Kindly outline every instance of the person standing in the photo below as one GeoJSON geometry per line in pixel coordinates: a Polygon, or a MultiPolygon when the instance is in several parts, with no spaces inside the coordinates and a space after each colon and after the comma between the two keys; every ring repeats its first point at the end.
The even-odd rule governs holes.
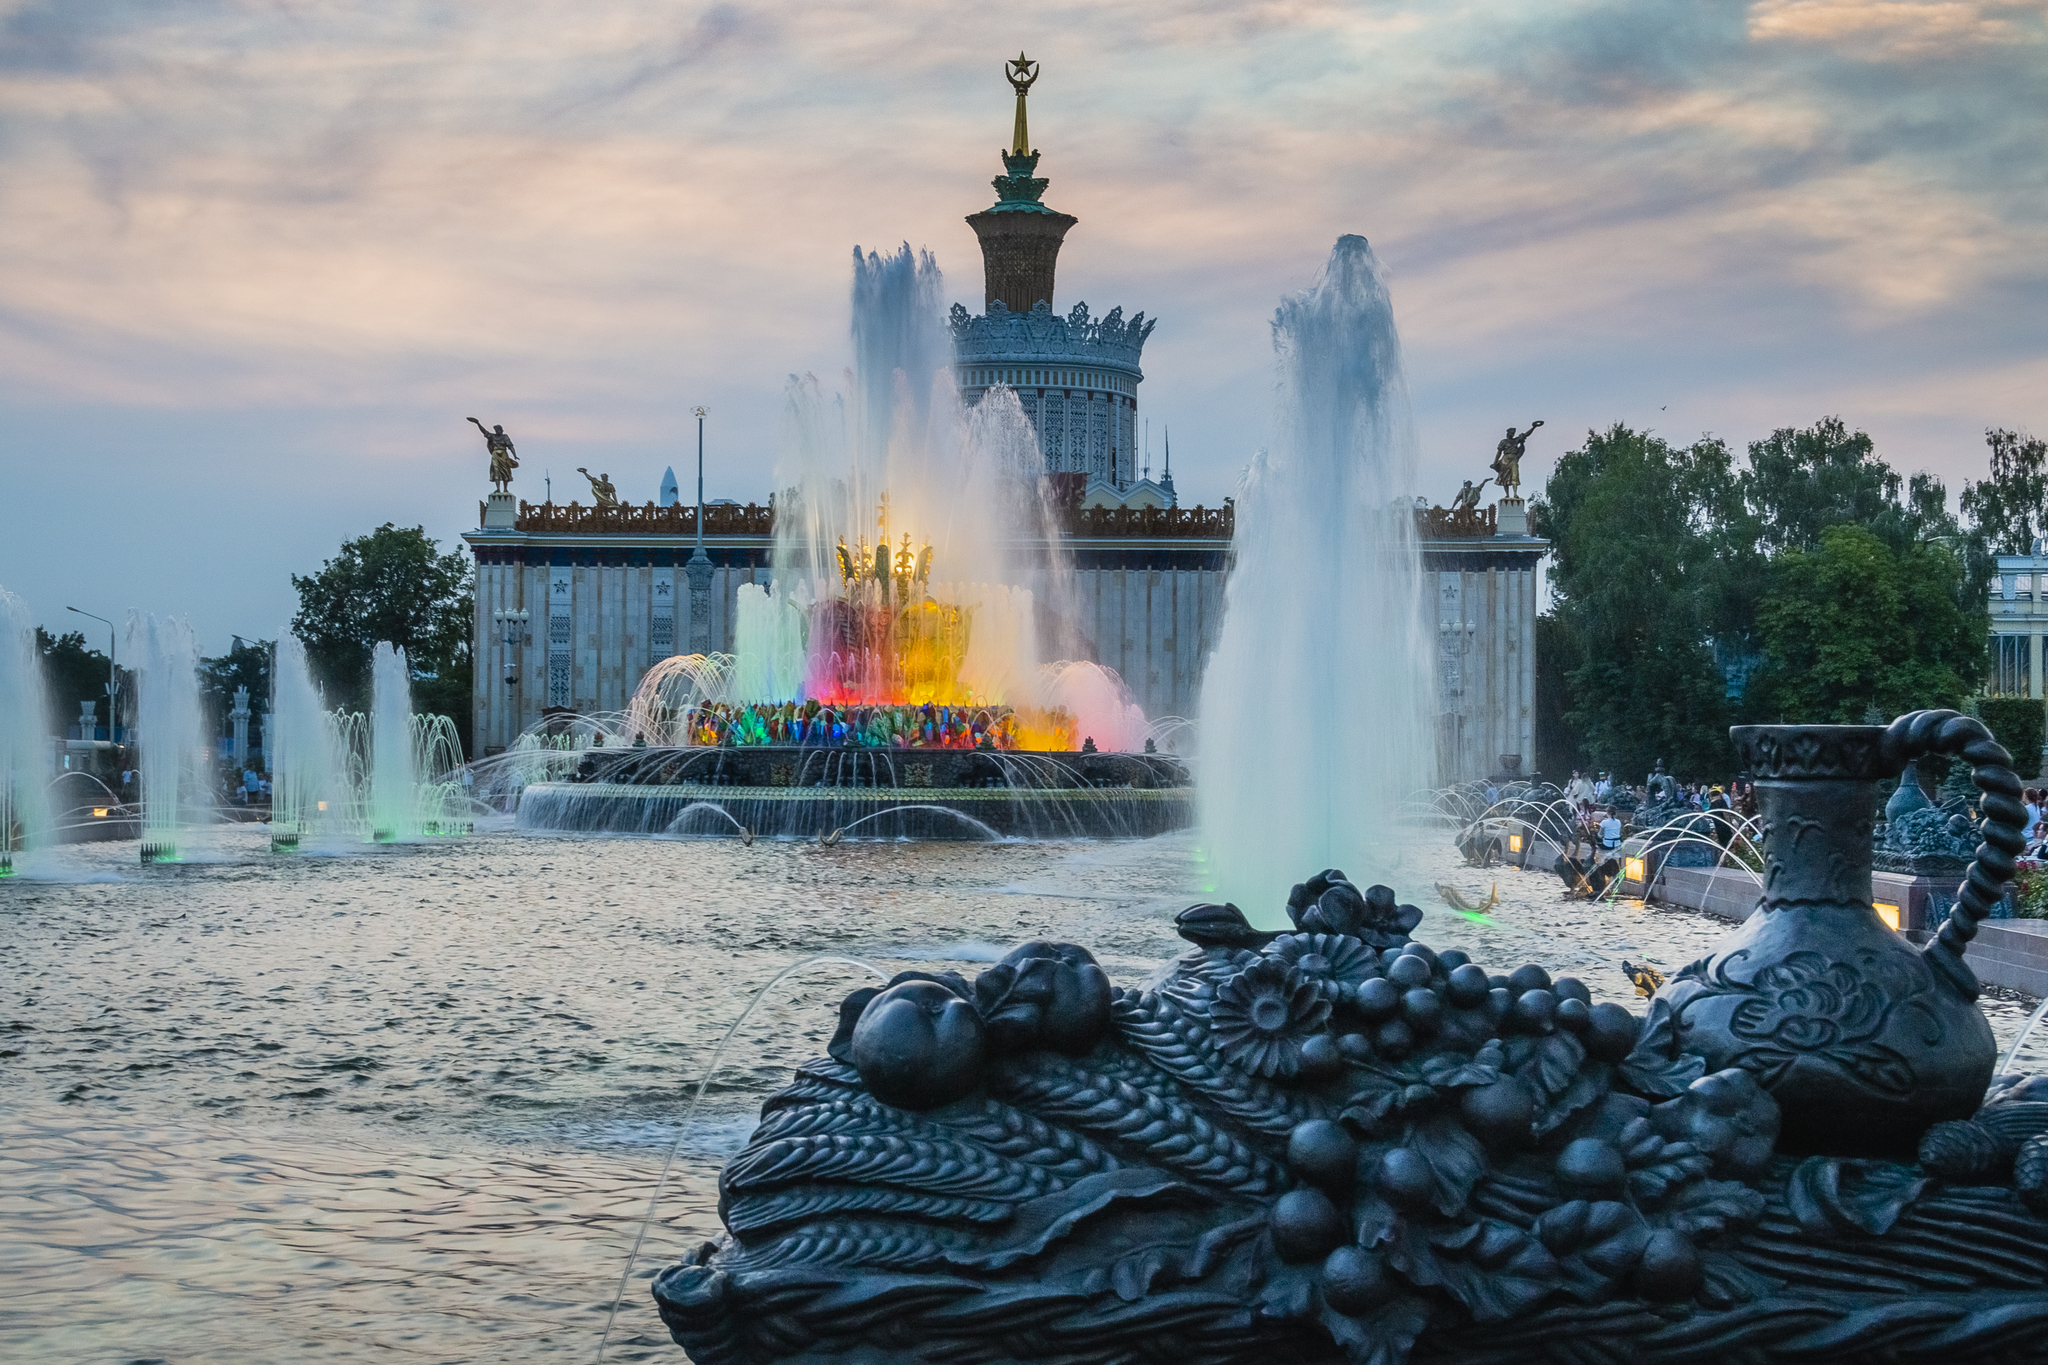
{"type": "Polygon", "coordinates": [[[1606,809],[1599,826],[1601,844],[1604,850],[1614,850],[1620,846],[1623,825],[1611,807],[1606,809]]]}

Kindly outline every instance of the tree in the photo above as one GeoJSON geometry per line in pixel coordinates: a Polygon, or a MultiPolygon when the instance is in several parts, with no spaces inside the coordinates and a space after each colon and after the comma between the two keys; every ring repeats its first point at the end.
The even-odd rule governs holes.
{"type": "Polygon", "coordinates": [[[1985,433],[1989,450],[1989,478],[1981,483],[1965,482],[1959,504],[1970,525],[1969,548],[1971,582],[1981,593],[1995,572],[1997,556],[2029,554],[2037,538],[2048,536],[2048,443],[2027,434],[1991,428],[1985,433]]]}
{"type": "Polygon", "coordinates": [[[1729,576],[1741,573],[1752,554],[1743,544],[1741,495],[1729,451],[1720,440],[1704,439],[1682,448],[1618,424],[1605,433],[1589,432],[1585,446],[1562,457],[1535,509],[1539,531],[1553,540],[1552,586],[1555,615],[1565,638],[1550,640],[1552,657],[1577,660],[1569,666],[1566,723],[1582,739],[1587,760],[1633,780],[1662,756],[1679,772],[1716,772],[1730,764],[1728,688],[1712,652],[1729,576]]]}
{"type": "Polygon", "coordinates": [[[1536,655],[1533,730],[1536,770],[1563,785],[1569,772],[1589,766],[1584,738],[1570,720],[1570,677],[1585,662],[1578,650],[1579,638],[1554,612],[1539,615],[1533,624],[1536,655]]]}
{"type": "Polygon", "coordinates": [[[230,650],[225,655],[200,659],[201,698],[214,734],[227,734],[227,717],[232,708],[235,690],[242,687],[248,688],[252,713],[267,709],[271,690],[270,666],[274,657],[272,641],[248,642],[237,636],[232,639],[230,650]]]}
{"type": "MultiPolygon", "coordinates": [[[[109,662],[107,654],[88,648],[82,631],[54,636],[36,626],[36,649],[41,658],[51,732],[61,737],[79,722],[81,700],[95,700],[97,725],[108,725],[107,687],[109,680],[109,662]]],[[[119,683],[123,703],[134,697],[131,672],[123,669],[119,683]]]]}
{"type": "Polygon", "coordinates": [[[1806,429],[1781,428],[1748,446],[1749,466],[1739,477],[1743,499],[1753,527],[1756,547],[1765,555],[1817,546],[1825,529],[1842,524],[1889,527],[1903,521],[1900,475],[1875,454],[1873,440],[1863,431],[1850,431],[1839,417],[1825,417],[1806,429]]]}
{"type": "Polygon", "coordinates": [[[291,625],[331,703],[365,711],[369,706],[370,661],[375,644],[386,641],[405,651],[415,681],[414,707],[453,719],[467,749],[471,724],[472,646],[472,565],[460,550],[443,554],[422,527],[398,528],[388,522],[369,534],[343,543],[338,554],[311,577],[291,576],[301,603],[291,625]]]}
{"type": "Polygon", "coordinates": [[[1921,707],[1956,707],[1982,680],[1986,663],[1984,612],[1966,610],[1961,595],[1966,573],[1959,551],[1939,542],[1914,542],[1898,550],[1866,525],[1840,524],[1823,530],[1814,549],[1789,549],[1772,562],[1757,619],[1766,662],[1745,693],[1750,710],[1761,719],[1793,723],[1861,723],[1873,706],[1887,718],[1921,707]]]}

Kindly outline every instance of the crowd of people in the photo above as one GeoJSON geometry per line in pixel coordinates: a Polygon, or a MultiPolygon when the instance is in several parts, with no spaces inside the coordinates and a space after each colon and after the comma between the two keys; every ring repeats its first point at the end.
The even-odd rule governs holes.
{"type": "Polygon", "coordinates": [[[775,703],[707,703],[691,709],[681,724],[689,745],[708,747],[727,745],[783,745],[914,749],[1071,750],[1074,745],[1075,720],[1066,711],[1024,712],[1007,706],[877,705],[834,706],[811,701],[775,703]]]}

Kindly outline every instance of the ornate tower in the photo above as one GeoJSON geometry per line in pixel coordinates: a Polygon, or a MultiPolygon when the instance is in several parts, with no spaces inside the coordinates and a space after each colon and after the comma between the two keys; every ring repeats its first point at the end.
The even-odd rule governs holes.
{"type": "Polygon", "coordinates": [[[1039,67],[1021,52],[1018,59],[1006,64],[1006,73],[1016,93],[1016,112],[1011,149],[1001,155],[1007,172],[992,182],[1000,197],[994,206],[965,219],[978,235],[984,257],[987,308],[999,301],[1012,312],[1027,313],[1040,301],[1052,307],[1057,256],[1065,234],[1078,220],[1044,205],[1039,201],[1049,182],[1033,176],[1040,155],[1029,146],[1026,105],[1029,88],[1037,77],[1039,67]]]}
{"type": "Polygon", "coordinates": [[[984,315],[971,315],[958,303],[952,310],[956,371],[963,400],[972,405],[998,384],[1012,389],[1036,428],[1047,474],[1078,474],[1112,504],[1136,479],[1136,410],[1142,348],[1153,326],[1141,312],[1127,321],[1120,306],[1099,319],[1081,302],[1062,316],[1052,312],[1056,259],[1065,234],[1078,220],[1039,203],[1048,181],[1033,177],[1039,154],[1030,150],[1025,100],[1039,68],[1021,53],[1005,70],[1018,98],[1012,144],[1003,157],[1008,173],[994,181],[999,203],[966,219],[978,234],[984,255],[986,290],[984,315]]]}

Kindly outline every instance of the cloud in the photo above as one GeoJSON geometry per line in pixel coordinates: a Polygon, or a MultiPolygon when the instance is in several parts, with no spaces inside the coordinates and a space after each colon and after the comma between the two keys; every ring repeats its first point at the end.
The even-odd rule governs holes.
{"type": "MultiPolygon", "coordinates": [[[[1058,0],[994,22],[981,7],[889,0],[771,5],[402,0],[354,8],[290,0],[0,1],[0,409],[18,429],[61,430],[60,411],[179,434],[150,453],[193,504],[232,496],[204,430],[272,412],[305,432],[307,494],[374,511],[352,469],[406,467],[376,517],[464,524],[477,476],[462,417],[485,405],[528,443],[660,473],[687,405],[714,394],[738,496],[765,495],[785,373],[844,366],[848,247],[910,243],[937,251],[954,298],[979,299],[979,261],[963,216],[985,205],[1011,109],[999,62],[1023,44],[1045,65],[1029,109],[1053,204],[1081,218],[1062,255],[1061,298],[1158,315],[1142,402],[1156,424],[1180,426],[1176,481],[1213,502],[1263,433],[1273,304],[1308,281],[1340,232],[1364,232],[1391,267],[1425,457],[1447,493],[1486,435],[1533,403],[1589,426],[1675,406],[1738,440],[1740,421],[1784,425],[1865,400],[1901,462],[1974,467],[1983,425],[2048,425],[2048,397],[1968,375],[2033,373],[2041,355],[2048,216],[2048,34],[2040,5],[1834,0],[1452,0],[1448,3],[1184,0],[1112,4],[1058,0]]],[[[16,468],[0,445],[0,494],[32,490],[16,468]]],[[[120,467],[122,440],[93,457],[120,467]]]]}

